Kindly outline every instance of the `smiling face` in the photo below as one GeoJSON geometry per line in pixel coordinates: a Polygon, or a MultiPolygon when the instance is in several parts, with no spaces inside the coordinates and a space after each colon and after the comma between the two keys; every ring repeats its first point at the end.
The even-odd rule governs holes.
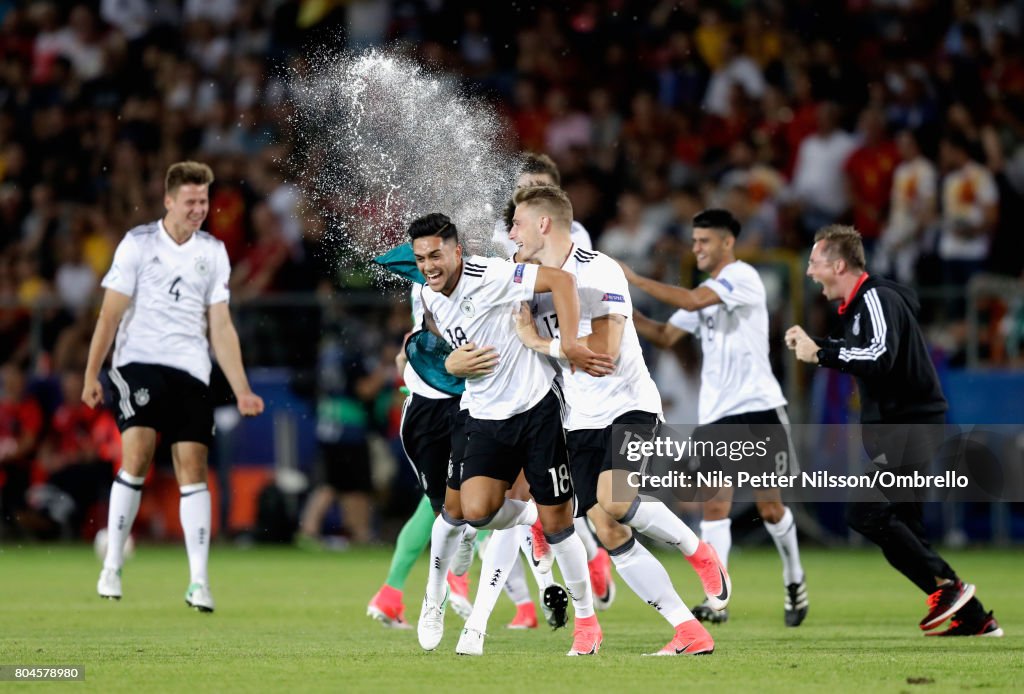
{"type": "Polygon", "coordinates": [[[186,183],[181,185],[173,191],[166,194],[164,202],[167,213],[166,218],[167,226],[177,231],[191,233],[198,231],[206,217],[209,210],[208,185],[186,183]]]}
{"type": "Polygon", "coordinates": [[[517,246],[517,260],[524,262],[529,262],[535,259],[545,245],[545,236],[543,232],[545,225],[550,226],[550,219],[542,215],[537,206],[528,204],[520,204],[516,208],[509,237],[517,246]]]}
{"type": "Polygon", "coordinates": [[[412,240],[412,246],[417,267],[426,279],[427,286],[434,291],[449,296],[455,288],[461,275],[462,255],[461,245],[452,240],[447,241],[438,236],[425,236],[412,240]]]}
{"type": "Polygon", "coordinates": [[[697,268],[703,272],[714,274],[717,269],[731,261],[731,251],[733,244],[733,238],[730,232],[723,233],[717,229],[694,227],[692,238],[692,249],[697,261],[697,268]]]}
{"type": "Polygon", "coordinates": [[[831,259],[825,241],[817,241],[812,248],[806,273],[807,277],[822,286],[822,293],[829,301],[845,299],[845,295],[839,287],[839,275],[840,265],[844,262],[839,259],[831,259]]]}

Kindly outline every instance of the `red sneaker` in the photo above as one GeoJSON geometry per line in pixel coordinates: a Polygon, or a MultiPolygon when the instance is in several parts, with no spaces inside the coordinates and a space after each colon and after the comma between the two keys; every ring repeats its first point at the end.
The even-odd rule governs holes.
{"type": "Polygon", "coordinates": [[[516,630],[537,629],[538,623],[535,606],[532,602],[517,605],[516,615],[510,623],[506,625],[506,628],[516,630]]]}
{"type": "Polygon", "coordinates": [[[554,557],[549,544],[545,538],[539,518],[531,527],[531,534],[532,560],[535,567],[539,573],[545,574],[550,572],[553,564],[554,557]]]}
{"type": "Polygon", "coordinates": [[[447,577],[447,581],[449,588],[449,604],[456,613],[464,620],[468,618],[472,611],[472,603],[469,597],[469,573],[457,576],[449,570],[447,577]]]}
{"type": "Polygon", "coordinates": [[[980,621],[970,623],[962,621],[956,617],[952,619],[950,628],[943,631],[926,633],[925,636],[937,636],[942,637],[959,636],[1002,637],[1004,632],[995,619],[992,612],[988,612],[980,621]]]}
{"type": "Polygon", "coordinates": [[[402,600],[402,592],[388,585],[383,585],[368,604],[366,614],[386,627],[402,629],[410,629],[411,625],[406,621],[404,614],[405,610],[402,600]]]}
{"type": "Polygon", "coordinates": [[[599,548],[597,554],[593,560],[588,563],[589,572],[594,598],[595,609],[602,611],[607,610],[615,599],[616,587],[611,572],[611,563],[609,555],[605,549],[599,548]]]}
{"type": "Polygon", "coordinates": [[[975,592],[975,585],[964,583],[958,579],[940,587],[928,597],[927,602],[930,611],[921,621],[919,625],[921,629],[926,631],[936,628],[970,601],[975,592]]]}
{"type": "Polygon", "coordinates": [[[727,605],[731,596],[731,581],[725,567],[712,546],[701,540],[696,553],[686,558],[692,566],[700,579],[707,598],[707,603],[710,608],[717,611],[723,610],[727,605]]]}
{"type": "Polygon", "coordinates": [[[659,651],[649,655],[660,656],[693,655],[711,655],[714,651],[714,642],[708,631],[695,618],[682,623],[676,627],[674,639],[659,651]]]}
{"type": "Polygon", "coordinates": [[[596,615],[588,617],[575,619],[574,638],[572,647],[566,655],[570,656],[597,655],[603,639],[603,634],[596,615]]]}

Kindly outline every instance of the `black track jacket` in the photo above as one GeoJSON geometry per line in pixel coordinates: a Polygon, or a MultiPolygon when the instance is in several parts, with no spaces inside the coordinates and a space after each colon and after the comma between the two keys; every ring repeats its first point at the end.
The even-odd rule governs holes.
{"type": "Polygon", "coordinates": [[[861,422],[866,423],[913,423],[920,420],[933,421],[935,416],[945,412],[948,406],[923,336],[916,318],[920,305],[913,290],[898,283],[869,276],[861,283],[848,303],[840,307],[843,336],[815,340],[820,349],[818,353],[819,365],[853,375],[858,382],[861,402],[861,422]]]}

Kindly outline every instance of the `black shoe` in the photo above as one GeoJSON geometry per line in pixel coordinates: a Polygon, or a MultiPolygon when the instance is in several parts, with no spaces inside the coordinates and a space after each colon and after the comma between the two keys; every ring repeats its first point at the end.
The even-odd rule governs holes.
{"type": "Polygon", "coordinates": [[[543,596],[543,603],[547,613],[547,621],[554,631],[567,625],[567,610],[569,602],[569,597],[567,592],[561,585],[553,584],[545,589],[543,596]]]}
{"type": "Polygon", "coordinates": [[[975,592],[975,585],[956,580],[940,587],[928,597],[927,603],[930,611],[920,623],[920,628],[926,631],[936,628],[970,601],[975,592]]]}
{"type": "Polygon", "coordinates": [[[720,610],[715,610],[705,603],[701,603],[692,610],[692,613],[697,620],[701,622],[705,622],[713,624],[718,624],[727,622],[729,617],[729,613],[727,608],[720,610]]]}
{"type": "Polygon", "coordinates": [[[991,637],[1001,637],[1005,634],[995,619],[992,612],[988,612],[982,619],[970,622],[962,621],[955,616],[954,617],[949,628],[941,632],[932,632],[924,635],[929,636],[968,636],[991,637]]]}
{"type": "Polygon", "coordinates": [[[798,583],[793,583],[786,586],[785,609],[784,615],[786,627],[797,627],[802,623],[808,613],[809,605],[807,590],[805,580],[802,580],[798,583]]]}

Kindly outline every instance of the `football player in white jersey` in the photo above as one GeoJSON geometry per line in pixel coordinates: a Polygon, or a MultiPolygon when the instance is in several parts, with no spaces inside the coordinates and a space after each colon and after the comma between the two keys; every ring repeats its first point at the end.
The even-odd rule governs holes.
{"type": "MultiPolygon", "coordinates": [[[[493,373],[467,382],[462,404],[467,411],[465,448],[457,469],[450,473],[449,487],[460,487],[460,495],[446,494],[444,508],[433,526],[428,584],[418,625],[419,642],[425,650],[435,650],[442,636],[446,600],[444,579],[464,523],[494,531],[532,524],[539,516],[574,603],[576,626],[570,655],[596,654],[601,642],[601,631],[594,611],[584,546],[574,533],[571,504],[573,494],[564,439],[559,422],[560,400],[553,386],[554,370],[545,359],[523,347],[516,336],[512,310],[538,292],[549,292],[572,335],[561,346],[575,366],[595,374],[607,373],[613,367],[608,356],[596,354],[574,340],[579,319],[579,302],[573,277],[559,270],[476,256],[463,259],[456,228],[446,216],[437,213],[415,220],[408,228],[417,265],[427,282],[422,294],[427,324],[455,348],[469,341],[497,345],[503,356],[493,373]],[[520,470],[524,470],[536,503],[506,498],[505,493],[520,470]]],[[[482,653],[484,633],[468,622],[457,650],[461,653],[482,653]]],[[[494,599],[502,587],[497,584],[494,599]]]]}
{"type": "MultiPolygon", "coordinates": [[[[740,434],[771,441],[766,459],[770,472],[782,475],[795,474],[796,462],[792,457],[785,397],[770,367],[768,335],[769,320],[764,285],[756,269],[734,257],[734,245],[742,227],[732,214],[722,209],[708,209],[693,218],[693,248],[698,268],[710,277],[693,291],[639,276],[624,266],[628,282],[678,309],[664,325],[633,312],[638,333],[665,349],[688,333],[699,336],[703,355],[699,404],[699,427],[693,438],[702,435],[712,440],[740,434]]],[[[782,558],[785,593],[784,619],[787,626],[797,627],[807,615],[808,603],[805,576],[800,559],[795,521],[791,510],[783,504],[780,489],[755,490],[756,507],[782,558]]],[[[714,498],[705,502],[700,534],[715,548],[726,563],[731,544],[731,488],[722,488],[714,498]]],[[[715,622],[726,621],[728,612],[716,610],[713,605],[703,605],[693,610],[699,619],[715,622]]]]}
{"type": "MultiPolygon", "coordinates": [[[[638,338],[630,318],[632,311],[626,280],[616,261],[601,253],[577,249],[569,233],[573,206],[564,191],[551,185],[520,189],[514,198],[517,204],[510,238],[517,244],[516,261],[539,262],[545,267],[560,267],[576,277],[580,300],[579,340],[593,350],[615,356],[615,371],[602,379],[569,369],[560,369],[567,404],[564,419],[578,514],[589,517],[622,578],[640,597],[654,607],[675,628],[675,636],[657,655],[699,655],[714,652],[714,640],[692,615],[674,589],[665,567],[644,547],[635,541],[632,529],[679,548],[698,572],[709,599],[724,608],[731,594],[727,574],[710,546],[700,542],[694,533],[659,500],[644,500],[624,481],[628,470],[614,468],[612,451],[619,448],[614,439],[629,434],[649,440],[657,430],[661,413],[661,398],[643,360],[638,338]]],[[[519,331],[524,344],[541,354],[555,354],[568,329],[545,294],[534,298],[532,312],[522,310],[519,331]]]]}
{"type": "Polygon", "coordinates": [[[246,417],[260,414],[265,407],[261,398],[252,392],[243,366],[239,341],[228,309],[230,265],[223,243],[200,229],[209,209],[208,190],[214,174],[206,164],[187,161],[171,165],[165,177],[165,216],[160,220],[131,229],[117,247],[111,268],[101,283],[106,290],[89,351],[82,400],[93,408],[104,400],[98,373],[117,334],[109,377],[114,387],[115,412],[122,437],[122,466],[112,485],[108,521],[109,542],[97,589],[101,598],[122,598],[121,573],[124,546],[139,507],[142,486],[154,455],[158,432],[171,446],[175,474],[181,490],[180,514],[190,569],[190,583],[185,595],[186,604],[202,612],[214,611],[207,570],[211,527],[211,503],[207,483],[207,457],[214,426],[209,386],[211,346],[236,398],[239,412],[246,417]]]}

